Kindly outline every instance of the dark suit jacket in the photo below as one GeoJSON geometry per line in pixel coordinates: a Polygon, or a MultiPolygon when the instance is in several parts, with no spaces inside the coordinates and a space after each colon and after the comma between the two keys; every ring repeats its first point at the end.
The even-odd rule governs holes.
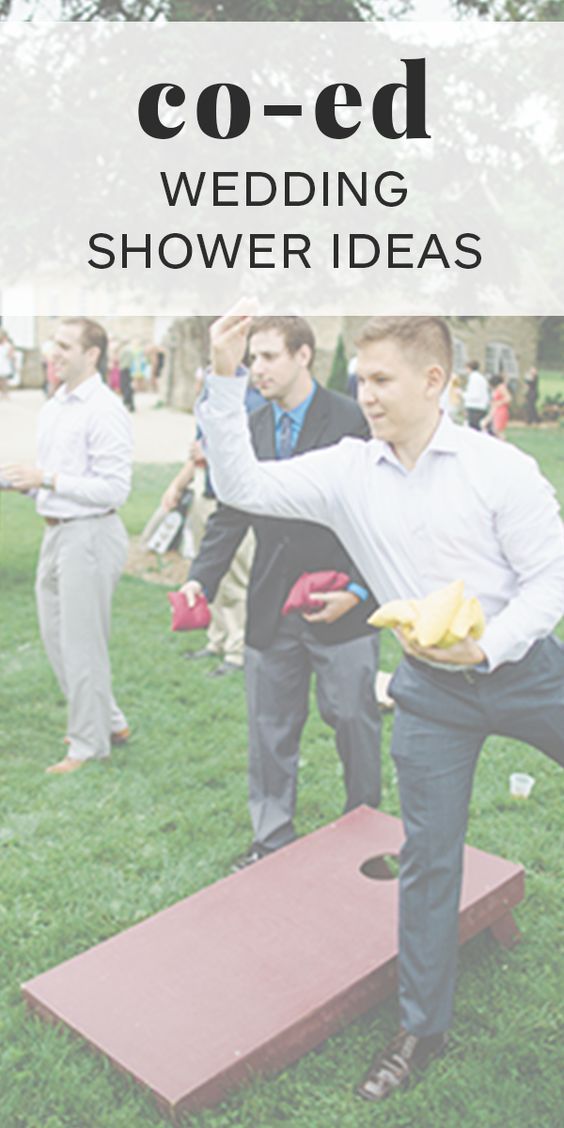
{"type": "MultiPolygon", "coordinates": [[[[365,581],[337,537],[326,527],[310,522],[252,515],[220,504],[209,520],[199,551],[190,570],[190,578],[199,581],[212,601],[237,549],[249,527],[254,528],[257,544],[249,583],[246,637],[248,645],[264,650],[274,639],[281,622],[281,609],[293,584],[303,573],[330,569],[347,573],[353,581],[367,588],[365,581]]],[[[294,454],[333,445],[346,436],[368,437],[367,425],[357,404],[349,398],[319,386],[307,412],[294,454]]],[[[319,641],[328,644],[345,641],[373,631],[365,622],[377,605],[370,596],[334,623],[311,625],[319,641]]],[[[266,404],[248,417],[254,449],[259,460],[276,459],[274,420],[271,404],[266,404]]]]}

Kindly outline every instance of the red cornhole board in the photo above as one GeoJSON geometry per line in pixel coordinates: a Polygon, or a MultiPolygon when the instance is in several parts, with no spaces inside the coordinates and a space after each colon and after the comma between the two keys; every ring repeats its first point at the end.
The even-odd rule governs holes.
{"type": "MultiPolygon", "coordinates": [[[[24,984],[24,999],[44,1017],[66,1024],[152,1092],[170,1115],[214,1105],[254,1073],[274,1073],[295,1060],[394,991],[397,948],[397,880],[375,880],[361,873],[361,866],[378,855],[397,855],[403,838],[400,820],[363,807],[241,872],[232,875],[24,984]]],[[[523,868],[467,846],[460,920],[461,943],[489,926],[508,945],[518,936],[510,912],[525,894],[523,868]]]]}

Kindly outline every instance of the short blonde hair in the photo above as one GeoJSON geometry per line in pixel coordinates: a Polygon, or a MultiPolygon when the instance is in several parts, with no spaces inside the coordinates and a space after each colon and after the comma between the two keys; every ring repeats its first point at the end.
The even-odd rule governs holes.
{"type": "Polygon", "coordinates": [[[436,317],[416,316],[410,317],[387,316],[372,318],[363,325],[355,343],[358,348],[385,339],[392,339],[402,348],[424,364],[439,364],[448,378],[451,374],[453,362],[453,347],[449,328],[444,318],[436,317]]]}

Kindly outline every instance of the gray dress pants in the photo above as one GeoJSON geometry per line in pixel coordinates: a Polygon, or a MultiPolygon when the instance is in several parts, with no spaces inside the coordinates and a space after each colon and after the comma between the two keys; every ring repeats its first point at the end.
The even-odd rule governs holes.
{"type": "Polygon", "coordinates": [[[488,734],[506,735],[534,746],[562,764],[564,760],[564,645],[552,636],[536,643],[520,662],[505,664],[490,674],[475,672],[445,673],[408,658],[404,659],[393,677],[389,693],[397,701],[391,752],[396,764],[406,839],[400,857],[399,989],[402,1026],[416,1036],[443,1033],[451,1023],[458,943],[458,917],[465,833],[474,772],[481,748],[488,734]]]}
{"type": "Polygon", "coordinates": [[[337,749],[343,765],[347,811],[362,803],[377,807],[380,799],[380,719],[374,687],[379,651],[379,633],[332,645],[321,645],[310,626],[299,615],[291,615],[281,625],[274,642],[265,651],[247,647],[245,659],[249,736],[249,807],[255,842],[270,849],[278,848],[295,839],[294,818],[301,733],[308,715],[311,674],[316,674],[318,707],[323,720],[335,730],[337,749]]]}
{"type": "Polygon", "coordinates": [[[127,557],[127,535],[120,518],[115,513],[107,516],[74,520],[45,528],[36,578],[36,594],[40,631],[49,660],[68,705],[67,734],[70,740],[67,756],[74,759],[105,758],[110,754],[110,734],[125,728],[128,723],[112,696],[109,648],[112,596],[127,557]]]}

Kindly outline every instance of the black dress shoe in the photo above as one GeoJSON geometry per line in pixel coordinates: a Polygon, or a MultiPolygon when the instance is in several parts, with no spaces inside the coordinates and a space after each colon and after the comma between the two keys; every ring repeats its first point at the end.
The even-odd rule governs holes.
{"type": "Polygon", "coordinates": [[[368,1071],[355,1090],[358,1095],[371,1102],[378,1102],[388,1097],[395,1091],[406,1087],[412,1081],[413,1077],[423,1071],[432,1059],[443,1054],[446,1044],[446,1034],[441,1034],[417,1037],[401,1029],[398,1034],[381,1054],[377,1055],[368,1071]]]}
{"type": "Polygon", "coordinates": [[[236,872],[245,869],[273,853],[274,851],[265,847],[258,843],[253,843],[249,849],[243,854],[236,858],[232,865],[232,872],[236,872]]]}
{"type": "Polygon", "coordinates": [[[243,667],[231,662],[224,660],[218,667],[207,674],[208,677],[215,678],[227,676],[236,673],[242,672],[243,667]]]}
{"type": "Polygon", "coordinates": [[[187,660],[191,661],[205,659],[216,659],[219,657],[219,653],[206,647],[194,651],[185,651],[183,657],[187,660]]]}

